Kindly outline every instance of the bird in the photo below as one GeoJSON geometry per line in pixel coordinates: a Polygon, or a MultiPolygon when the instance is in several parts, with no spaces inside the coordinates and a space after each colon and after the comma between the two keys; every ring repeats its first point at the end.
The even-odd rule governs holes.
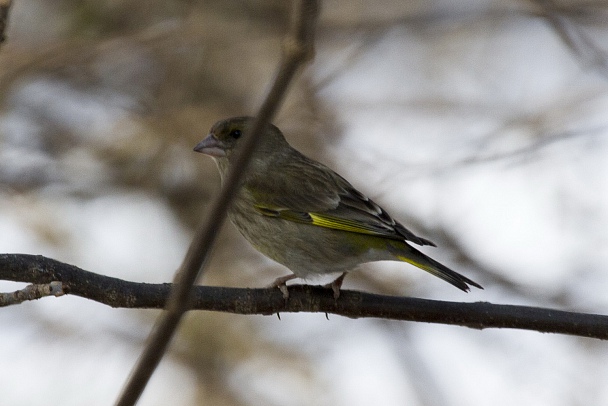
{"type": "MultiPolygon", "coordinates": [[[[364,263],[385,260],[406,262],[448,282],[464,292],[470,291],[470,286],[483,289],[481,285],[429,257],[412,246],[437,246],[432,241],[418,236],[397,221],[381,207],[354,187],[344,178],[325,165],[309,158],[290,146],[279,128],[269,123],[258,140],[239,187],[228,210],[228,218],[252,246],[269,258],[287,267],[292,273],[276,279],[269,287],[280,289],[285,299],[290,297],[286,282],[296,278],[306,279],[317,275],[340,274],[328,287],[332,288],[334,298],[338,300],[343,280],[349,271],[364,263]]],[[[215,161],[223,184],[245,138],[253,127],[254,117],[240,116],[217,121],[211,128],[207,136],[194,147],[194,151],[208,155],[215,161]]]]}

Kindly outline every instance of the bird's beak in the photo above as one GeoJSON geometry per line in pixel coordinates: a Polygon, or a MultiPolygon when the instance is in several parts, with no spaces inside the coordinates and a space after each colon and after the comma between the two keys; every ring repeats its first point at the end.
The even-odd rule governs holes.
{"type": "Polygon", "coordinates": [[[213,133],[209,133],[207,137],[200,142],[194,147],[194,151],[198,152],[203,153],[212,157],[217,158],[225,157],[226,155],[225,151],[223,148],[223,146],[213,133]]]}

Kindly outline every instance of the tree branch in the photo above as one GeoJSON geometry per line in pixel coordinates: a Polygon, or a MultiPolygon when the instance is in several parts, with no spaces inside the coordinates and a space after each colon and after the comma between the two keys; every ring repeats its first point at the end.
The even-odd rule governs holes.
{"type": "MultiPolygon", "coordinates": [[[[527,306],[499,305],[484,302],[460,303],[405,297],[384,296],[354,291],[342,290],[339,300],[334,300],[332,290],[317,286],[297,285],[289,287],[290,297],[286,302],[278,289],[251,289],[199,286],[195,288],[191,309],[215,311],[243,314],[264,314],[304,312],[334,314],[352,318],[370,317],[464,326],[477,329],[494,328],[506,328],[572,335],[607,340],[608,336],[608,316],[572,312],[527,306]]],[[[89,272],[76,267],[46,257],[22,254],[0,254],[0,279],[38,284],[61,282],[65,293],[87,298],[114,307],[163,309],[172,284],[153,284],[130,282],[89,272]]]]}

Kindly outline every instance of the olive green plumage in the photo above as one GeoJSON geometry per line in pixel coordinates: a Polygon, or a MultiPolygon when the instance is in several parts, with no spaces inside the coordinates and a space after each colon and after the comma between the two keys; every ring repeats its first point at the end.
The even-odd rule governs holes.
{"type": "MultiPolygon", "coordinates": [[[[297,277],[305,278],[316,274],[343,273],[333,287],[337,298],[344,273],[362,263],[383,260],[405,261],[434,275],[465,291],[469,291],[469,285],[481,288],[479,284],[453,271],[410,246],[407,241],[420,245],[435,245],[431,241],[417,236],[396,221],[378,205],[354,188],[349,182],[324,165],[306,157],[290,146],[279,129],[270,123],[259,140],[239,191],[236,195],[228,214],[234,225],[253,246],[268,257],[288,267],[295,274],[276,279],[274,286],[282,287],[286,296],[285,281],[297,277]]],[[[252,117],[235,117],[217,122],[206,137],[193,150],[213,156],[223,181],[241,140],[253,124],[252,117]]]]}

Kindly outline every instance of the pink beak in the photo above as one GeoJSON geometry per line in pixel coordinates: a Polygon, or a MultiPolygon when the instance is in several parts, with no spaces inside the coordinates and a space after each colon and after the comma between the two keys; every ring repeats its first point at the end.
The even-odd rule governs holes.
{"type": "Polygon", "coordinates": [[[194,147],[194,151],[202,153],[210,156],[216,158],[220,158],[226,156],[225,150],[220,142],[213,133],[209,133],[207,137],[200,142],[194,147]]]}

